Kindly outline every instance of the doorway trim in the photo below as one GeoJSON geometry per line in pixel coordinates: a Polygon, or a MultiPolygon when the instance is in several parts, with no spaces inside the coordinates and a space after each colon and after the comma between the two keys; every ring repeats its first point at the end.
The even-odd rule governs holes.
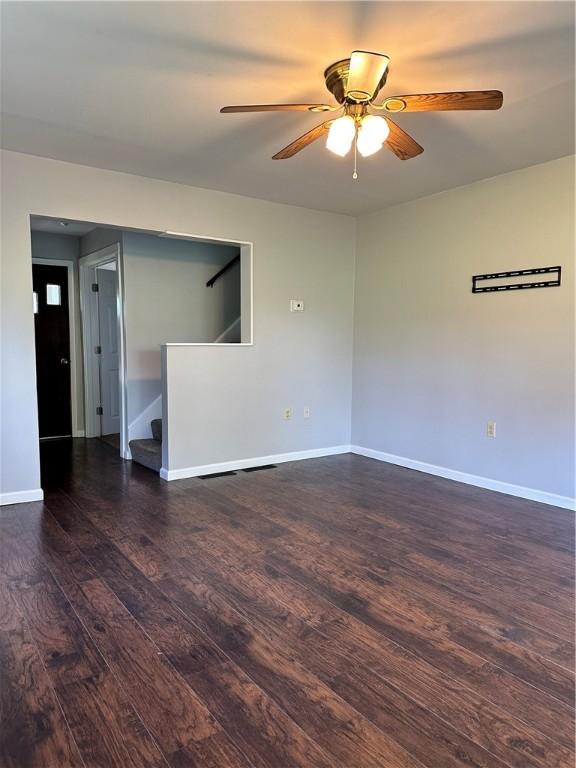
{"type": "Polygon", "coordinates": [[[87,438],[101,436],[101,425],[96,409],[100,402],[100,379],[96,356],[94,352],[98,338],[98,328],[95,295],[91,287],[96,267],[115,262],[117,277],[117,314],[119,326],[119,353],[120,455],[126,459],[131,459],[128,441],[127,407],[126,343],[124,301],[124,279],[123,264],[120,243],[116,243],[79,258],[80,305],[82,325],[84,372],[85,432],[87,438]]]}
{"type": "Polygon", "coordinates": [[[85,437],[85,431],[79,428],[79,417],[78,382],[78,360],[76,355],[78,335],[81,330],[77,328],[76,316],[76,262],[66,259],[46,259],[37,257],[32,259],[32,264],[67,267],[68,306],[69,318],[69,344],[71,392],[70,397],[72,437],[78,438],[85,437]]]}

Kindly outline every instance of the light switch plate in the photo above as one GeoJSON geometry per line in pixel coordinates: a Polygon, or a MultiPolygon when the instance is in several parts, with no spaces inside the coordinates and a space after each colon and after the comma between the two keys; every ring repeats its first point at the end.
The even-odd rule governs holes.
{"type": "Polygon", "coordinates": [[[304,310],[304,301],[302,300],[291,299],[290,302],[290,311],[293,312],[303,312],[304,310]]]}

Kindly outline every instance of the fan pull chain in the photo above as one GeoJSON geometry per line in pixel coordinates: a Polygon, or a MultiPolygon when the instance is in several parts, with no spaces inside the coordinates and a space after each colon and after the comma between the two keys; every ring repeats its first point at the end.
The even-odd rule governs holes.
{"type": "Polygon", "coordinates": [[[357,166],[357,136],[355,136],[354,143],[354,164],[353,179],[356,180],[358,179],[357,166]]]}

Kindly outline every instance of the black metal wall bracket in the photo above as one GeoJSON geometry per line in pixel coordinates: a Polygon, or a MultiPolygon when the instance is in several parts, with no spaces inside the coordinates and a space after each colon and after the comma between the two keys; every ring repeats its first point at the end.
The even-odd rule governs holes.
{"type": "Polygon", "coordinates": [[[479,275],[472,276],[472,293],[530,289],[536,288],[556,287],[561,285],[561,266],[547,267],[503,272],[479,275]],[[517,277],[532,276],[539,276],[541,275],[549,275],[551,279],[542,279],[525,282],[509,283],[505,282],[500,284],[478,285],[486,281],[495,281],[517,277]]]}

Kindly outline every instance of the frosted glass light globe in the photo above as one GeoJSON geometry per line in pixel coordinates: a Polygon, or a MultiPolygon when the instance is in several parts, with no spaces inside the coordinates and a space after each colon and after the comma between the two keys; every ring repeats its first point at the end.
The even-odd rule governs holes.
{"type": "Polygon", "coordinates": [[[362,156],[366,157],[375,153],[381,149],[384,142],[388,138],[390,131],[387,121],[382,117],[371,115],[367,115],[362,119],[358,134],[357,145],[358,150],[362,156]]]}
{"type": "Polygon", "coordinates": [[[354,120],[350,115],[345,115],[335,120],[330,127],[326,143],[326,147],[331,151],[340,156],[344,156],[349,152],[356,133],[356,125],[354,120]]]}

